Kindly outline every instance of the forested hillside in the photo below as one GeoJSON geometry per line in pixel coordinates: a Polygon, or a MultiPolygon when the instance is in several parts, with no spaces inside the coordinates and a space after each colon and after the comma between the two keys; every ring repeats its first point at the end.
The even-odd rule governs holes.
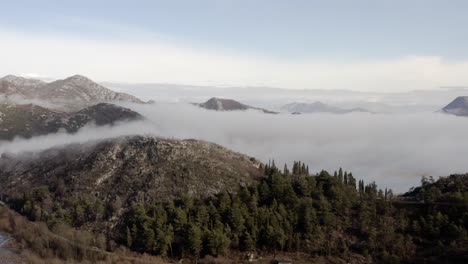
{"type": "MultiPolygon", "coordinates": [[[[421,186],[398,198],[394,197],[391,190],[380,190],[374,182],[366,184],[362,181],[357,181],[351,173],[340,170],[330,175],[326,170],[312,176],[304,164],[296,162],[291,171],[286,167],[281,171],[274,164],[263,166],[265,177],[255,184],[240,187],[237,192],[222,192],[205,199],[183,196],[174,200],[152,203],[134,203],[128,208],[115,228],[116,232],[104,232],[108,242],[115,241],[135,251],[159,255],[170,259],[186,257],[197,259],[208,255],[215,256],[229,255],[233,252],[260,252],[272,254],[283,252],[306,254],[311,260],[322,255],[353,263],[466,263],[468,256],[467,232],[468,226],[468,200],[467,175],[455,175],[435,181],[424,178],[421,186]],[[428,199],[422,194],[439,193],[444,197],[452,197],[443,203],[438,198],[428,199]]],[[[89,226],[99,217],[105,217],[107,211],[112,209],[112,204],[100,204],[96,210],[93,204],[74,204],[48,212],[40,211],[49,203],[52,190],[45,186],[26,193],[19,199],[9,202],[19,211],[36,220],[46,221],[51,227],[63,222],[78,228],[89,226]],[[76,219],[84,215],[80,211],[88,212],[85,219],[76,219]]]]}

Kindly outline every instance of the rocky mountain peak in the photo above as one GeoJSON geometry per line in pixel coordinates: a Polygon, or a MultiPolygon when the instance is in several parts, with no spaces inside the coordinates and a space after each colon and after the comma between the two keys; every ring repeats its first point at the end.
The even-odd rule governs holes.
{"type": "Polygon", "coordinates": [[[446,109],[462,107],[468,107],[468,96],[460,96],[455,99],[448,105],[445,107],[446,109]]]}
{"type": "Polygon", "coordinates": [[[6,76],[0,79],[0,94],[6,97],[21,99],[26,102],[32,99],[35,103],[39,102],[44,106],[57,110],[71,112],[76,111],[89,106],[104,102],[120,102],[145,103],[139,99],[129,94],[115,92],[93,81],[85,76],[77,74],[62,80],[58,80],[48,83],[38,80],[19,77],[11,75],[6,76]]]}
{"type": "Polygon", "coordinates": [[[250,107],[234,100],[230,99],[225,99],[214,97],[203,103],[204,108],[221,111],[244,110],[248,109],[250,107]]]}
{"type": "Polygon", "coordinates": [[[254,108],[231,99],[226,99],[214,97],[211,98],[203,103],[195,104],[201,107],[209,110],[224,111],[232,111],[241,110],[254,109],[254,108]]]}
{"type": "Polygon", "coordinates": [[[66,78],[62,80],[58,80],[49,84],[50,85],[55,87],[61,90],[66,89],[75,89],[100,90],[104,90],[102,89],[108,90],[107,88],[103,87],[90,79],[84,76],[80,75],[73,75],[73,76],[66,78]]]}
{"type": "Polygon", "coordinates": [[[1,82],[6,82],[12,85],[17,86],[33,86],[42,85],[46,83],[40,80],[27,78],[26,78],[13,75],[6,75],[0,79],[1,82]]]}
{"type": "Polygon", "coordinates": [[[80,84],[87,83],[95,83],[90,79],[85,76],[77,74],[72,76],[71,76],[63,80],[63,81],[67,82],[71,82],[80,84]]]}
{"type": "Polygon", "coordinates": [[[210,99],[203,103],[198,103],[194,105],[210,110],[223,111],[229,111],[250,110],[255,110],[270,114],[277,114],[277,112],[270,111],[262,108],[253,107],[239,102],[232,99],[226,99],[214,97],[210,98],[210,99]]]}
{"type": "Polygon", "coordinates": [[[459,96],[446,106],[442,109],[442,112],[460,116],[468,116],[468,96],[459,96]]]}

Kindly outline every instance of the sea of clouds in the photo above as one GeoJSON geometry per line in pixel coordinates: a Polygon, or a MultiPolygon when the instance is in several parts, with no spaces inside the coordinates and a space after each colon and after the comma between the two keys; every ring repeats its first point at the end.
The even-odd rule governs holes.
{"type": "Polygon", "coordinates": [[[219,112],[206,110],[184,103],[158,103],[145,105],[124,105],[144,115],[147,119],[143,121],[121,123],[113,127],[107,126],[103,127],[87,126],[74,135],[60,133],[26,139],[18,138],[11,142],[0,142],[0,153],[19,153],[25,151],[38,151],[71,143],[78,143],[127,135],[146,135],[182,139],[190,138],[210,141],[257,158],[265,162],[273,160],[280,165],[298,160],[306,162],[315,173],[323,169],[333,171],[341,167],[352,172],[358,178],[367,182],[376,181],[380,186],[392,188],[400,193],[418,184],[422,176],[439,176],[468,172],[468,138],[465,133],[468,129],[468,119],[434,112],[422,112],[407,114],[385,114],[353,113],[341,115],[331,114],[314,114],[292,115],[286,113],[274,115],[253,111],[219,112]]]}

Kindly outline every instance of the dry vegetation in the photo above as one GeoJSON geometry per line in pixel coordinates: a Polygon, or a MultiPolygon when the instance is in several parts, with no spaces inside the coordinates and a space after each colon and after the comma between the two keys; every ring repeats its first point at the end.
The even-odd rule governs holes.
{"type": "Polygon", "coordinates": [[[8,243],[8,254],[0,255],[0,263],[7,263],[10,261],[17,263],[46,264],[53,263],[157,263],[168,263],[157,257],[133,253],[122,247],[115,247],[113,252],[107,251],[108,247],[112,247],[102,235],[98,235],[85,231],[81,231],[62,225],[57,226],[54,230],[49,230],[45,223],[39,222],[31,222],[24,217],[4,207],[0,207],[0,231],[11,235],[13,240],[8,243]]]}

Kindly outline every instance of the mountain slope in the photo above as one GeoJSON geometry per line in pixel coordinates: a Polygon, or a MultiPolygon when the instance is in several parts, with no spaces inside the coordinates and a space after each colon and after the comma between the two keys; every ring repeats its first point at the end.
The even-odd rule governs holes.
{"type": "Polygon", "coordinates": [[[121,102],[144,103],[140,99],[127,94],[115,92],[102,86],[83,76],[79,75],[75,75],[65,79],[47,83],[41,81],[8,75],[0,79],[0,95],[7,99],[16,100],[35,100],[36,105],[42,103],[47,107],[65,111],[76,111],[84,107],[104,102],[121,102]]]}
{"type": "Polygon", "coordinates": [[[90,123],[94,123],[97,125],[111,125],[119,121],[142,119],[141,115],[129,109],[111,104],[102,103],[88,107],[77,112],[71,113],[56,111],[39,106],[30,104],[26,105],[8,104],[0,104],[0,140],[10,140],[17,136],[25,138],[29,138],[33,136],[42,135],[62,131],[72,133],[77,131],[84,126],[90,123]]]}
{"type": "Polygon", "coordinates": [[[3,154],[0,160],[0,192],[11,196],[28,190],[33,187],[48,186],[50,190],[56,190],[59,181],[64,183],[65,193],[72,194],[94,194],[106,200],[119,196],[122,201],[133,201],[141,199],[148,201],[173,198],[188,194],[198,197],[205,197],[216,193],[222,190],[235,190],[239,185],[251,182],[262,173],[259,169],[260,164],[254,159],[226,149],[218,145],[196,140],[173,140],[144,136],[128,136],[111,139],[80,144],[74,144],[47,150],[37,153],[27,153],[15,155],[3,154]]]}
{"type": "Polygon", "coordinates": [[[462,192],[468,192],[468,174],[455,174],[445,177],[441,177],[435,181],[434,178],[423,178],[421,186],[417,187],[402,195],[405,199],[417,201],[432,202],[448,202],[454,204],[461,202],[465,199],[465,203],[468,207],[468,196],[464,196],[462,192]]]}
{"type": "Polygon", "coordinates": [[[11,75],[8,75],[0,79],[0,94],[4,96],[21,95],[25,97],[32,97],[37,90],[39,88],[47,84],[47,83],[39,80],[31,79],[24,78],[11,75]]]}
{"type": "Polygon", "coordinates": [[[468,116],[468,96],[460,96],[455,99],[441,110],[442,112],[459,116],[468,116]]]}
{"type": "Polygon", "coordinates": [[[196,105],[203,108],[210,110],[221,111],[235,111],[256,110],[261,111],[265,113],[273,114],[277,114],[277,112],[270,111],[265,109],[253,107],[239,102],[231,99],[224,99],[214,97],[203,103],[195,104],[196,105]]]}
{"type": "Polygon", "coordinates": [[[105,140],[64,146],[35,153],[25,153],[16,155],[3,153],[0,158],[0,196],[7,202],[13,202],[26,193],[42,193],[49,198],[40,198],[53,201],[54,207],[43,206],[41,210],[45,214],[51,214],[56,211],[57,206],[69,210],[79,203],[81,207],[90,210],[88,216],[79,217],[72,225],[100,232],[114,228],[122,221],[122,215],[126,213],[133,204],[141,202],[147,204],[186,197],[203,198],[214,195],[222,191],[236,192],[240,185],[247,185],[254,182],[261,176],[263,171],[259,162],[252,158],[226,149],[216,144],[193,140],[171,140],[145,136],[129,136],[105,140]]]}
{"type": "Polygon", "coordinates": [[[353,112],[368,112],[367,110],[360,108],[347,109],[331,106],[318,101],[317,102],[309,103],[298,103],[296,102],[285,105],[281,108],[282,111],[286,111],[292,113],[326,113],[343,114],[353,112]]]}
{"type": "Polygon", "coordinates": [[[54,99],[71,100],[76,100],[86,102],[95,102],[99,101],[108,102],[122,101],[138,103],[144,103],[136,97],[126,94],[118,93],[106,88],[81,75],[75,75],[63,80],[58,80],[47,84],[44,89],[40,89],[40,98],[48,98],[53,97],[54,99]]]}

